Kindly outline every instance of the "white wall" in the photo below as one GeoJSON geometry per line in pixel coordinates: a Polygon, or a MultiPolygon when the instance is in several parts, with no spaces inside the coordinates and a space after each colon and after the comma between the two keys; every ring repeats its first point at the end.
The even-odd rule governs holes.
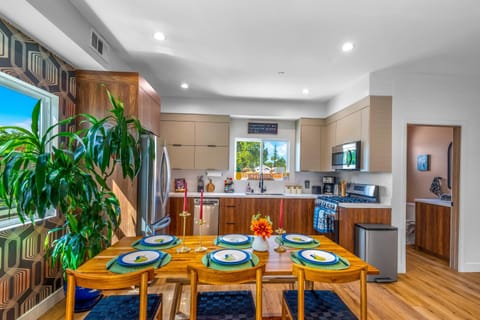
{"type": "Polygon", "coordinates": [[[185,98],[162,97],[161,102],[161,111],[175,113],[191,113],[214,114],[269,119],[298,119],[302,117],[324,118],[326,114],[326,104],[319,102],[295,101],[258,100],[252,99],[207,99],[197,98],[193,99],[185,98]]]}
{"type": "Polygon", "coordinates": [[[451,125],[461,126],[461,168],[460,177],[456,177],[460,182],[460,194],[459,209],[460,213],[459,248],[459,271],[470,272],[480,272],[480,251],[478,247],[480,236],[478,229],[480,225],[480,215],[478,211],[478,183],[480,176],[477,163],[480,156],[480,150],[478,140],[480,136],[480,105],[479,77],[444,76],[434,75],[406,74],[397,73],[393,77],[393,89],[392,140],[394,141],[392,153],[392,224],[399,228],[399,271],[405,272],[405,213],[406,191],[406,151],[407,123],[451,125]]]}

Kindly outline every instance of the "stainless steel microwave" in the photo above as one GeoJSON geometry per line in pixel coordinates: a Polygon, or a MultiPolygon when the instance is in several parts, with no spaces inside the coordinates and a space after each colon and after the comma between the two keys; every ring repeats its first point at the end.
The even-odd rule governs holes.
{"type": "Polygon", "coordinates": [[[354,142],[347,143],[340,145],[334,146],[332,149],[332,168],[340,170],[360,170],[361,145],[361,141],[356,141],[354,142]]]}

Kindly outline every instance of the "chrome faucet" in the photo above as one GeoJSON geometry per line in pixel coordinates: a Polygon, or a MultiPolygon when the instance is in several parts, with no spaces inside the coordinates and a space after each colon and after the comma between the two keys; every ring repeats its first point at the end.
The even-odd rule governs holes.
{"type": "Polygon", "coordinates": [[[259,191],[260,193],[264,193],[266,190],[266,186],[264,186],[264,179],[263,172],[261,172],[259,176],[259,191]]]}

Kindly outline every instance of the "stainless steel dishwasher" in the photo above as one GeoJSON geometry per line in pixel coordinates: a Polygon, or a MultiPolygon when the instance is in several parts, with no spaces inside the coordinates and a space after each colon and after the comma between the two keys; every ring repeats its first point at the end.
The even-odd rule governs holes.
{"type": "MultiPolygon", "coordinates": [[[[219,208],[219,199],[203,198],[203,218],[205,222],[203,226],[202,233],[204,235],[218,235],[219,208]]],[[[199,232],[199,227],[198,223],[200,212],[200,198],[194,198],[194,217],[193,234],[198,236],[199,232]]]]}

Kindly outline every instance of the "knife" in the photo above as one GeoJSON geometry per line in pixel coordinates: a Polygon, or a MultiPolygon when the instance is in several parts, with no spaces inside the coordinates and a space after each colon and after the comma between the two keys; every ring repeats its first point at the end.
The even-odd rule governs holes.
{"type": "Polygon", "coordinates": [[[338,256],[340,262],[346,266],[350,266],[349,265],[342,257],[338,256]]]}
{"type": "Polygon", "coordinates": [[[291,255],[292,258],[299,263],[304,266],[306,266],[306,264],[300,259],[298,257],[296,254],[297,253],[292,252],[291,255]]]}
{"type": "Polygon", "coordinates": [[[159,260],[154,266],[155,269],[161,267],[164,260],[167,256],[168,255],[167,253],[163,253],[162,257],[159,260]]]}
{"type": "Polygon", "coordinates": [[[106,267],[107,271],[108,270],[112,267],[115,262],[116,262],[117,258],[115,258],[111,259],[111,260],[107,262],[106,267]]]}

